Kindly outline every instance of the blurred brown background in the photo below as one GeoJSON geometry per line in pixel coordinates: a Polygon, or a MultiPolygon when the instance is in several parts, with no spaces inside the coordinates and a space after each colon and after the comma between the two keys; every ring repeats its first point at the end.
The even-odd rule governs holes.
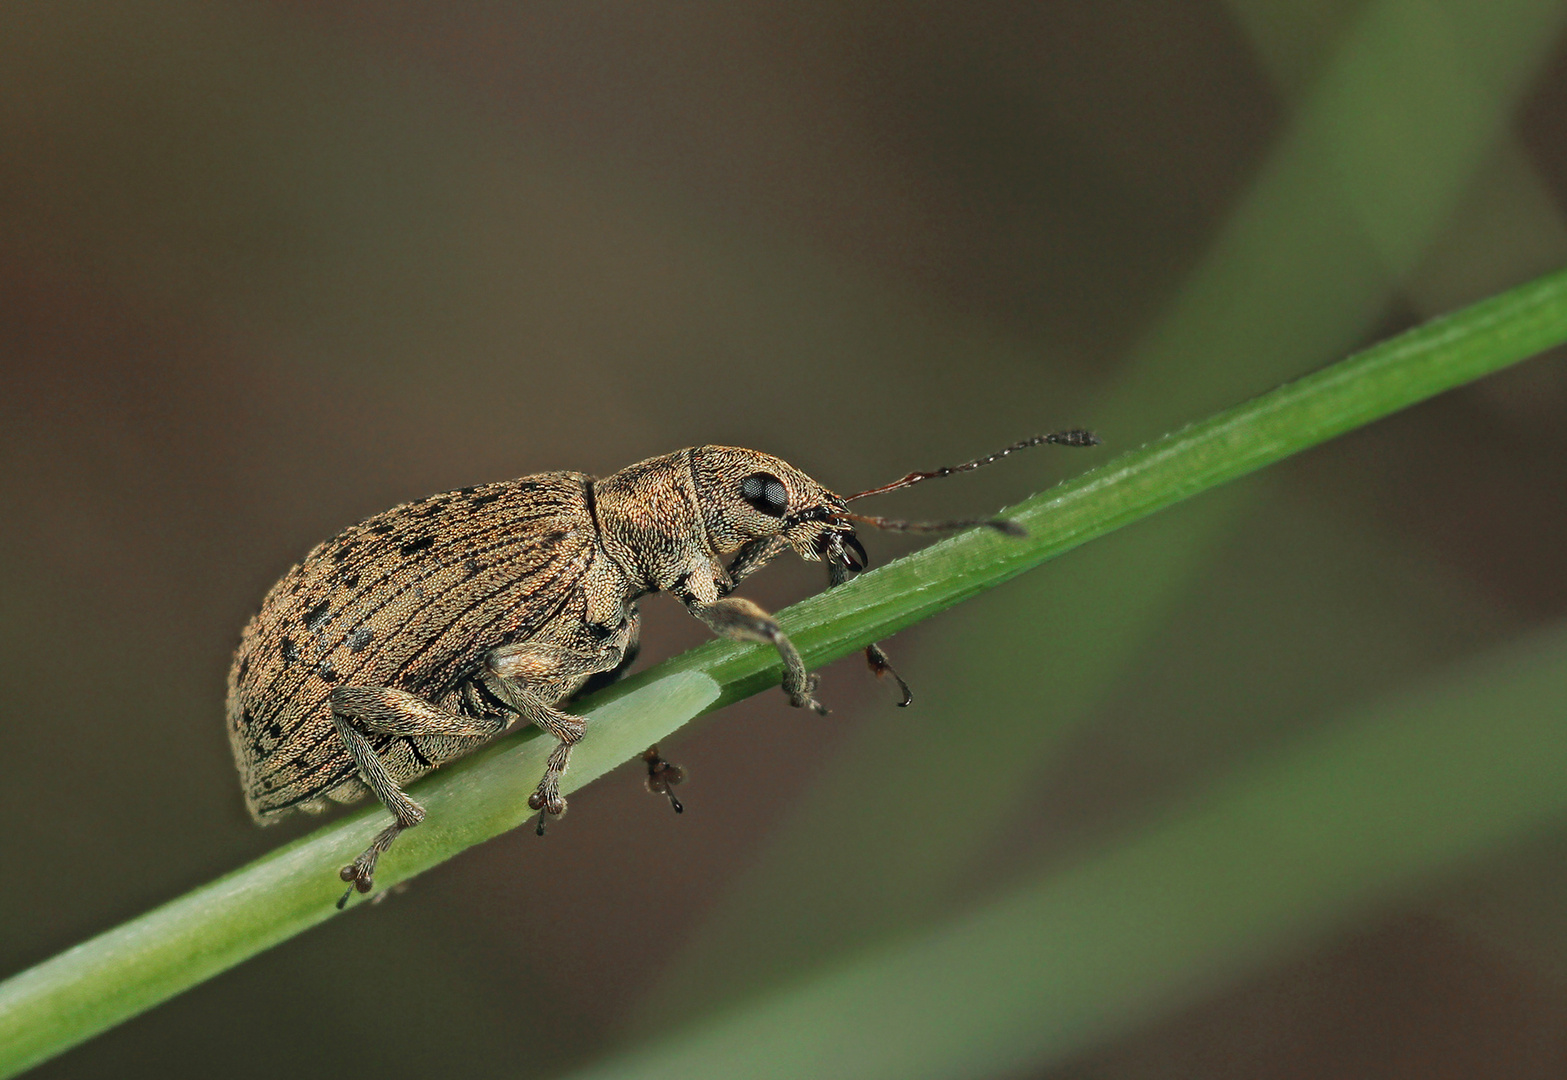
{"type": "MultiPolygon", "coordinates": [[[[239,629],[271,582],[316,541],[385,506],[430,492],[548,469],[600,472],[701,441],[757,446],[846,491],[971,457],[1038,429],[1093,426],[1114,453],[1423,319],[1558,267],[1567,253],[1567,61],[1561,4],[1395,0],[755,5],[341,2],[10,5],[0,16],[0,823],[0,975],[9,974],[271,849],[308,823],[260,832],[245,818],[222,727],[223,676],[239,629]]],[[[522,831],[467,853],[391,900],[310,932],[39,1069],[38,1076],[552,1076],[935,918],[1157,809],[1245,755],[1566,613],[1567,370],[1547,356],[1105,540],[890,643],[921,700],[905,713],[851,660],[824,673],[830,719],[802,718],[769,693],[702,722],[665,749],[691,770],[679,819],[627,769],[582,792],[546,842],[522,831]],[[990,723],[1022,734],[1015,773],[949,812],[942,757],[959,729],[986,751],[990,723]]],[[[1066,1061],[1038,1061],[1038,1077],[1560,1076],[1567,1066],[1567,821],[1378,908],[1066,1061]]],[[[1086,466],[1081,456],[1046,452],[896,498],[899,515],[983,513],[1086,466]]],[[[644,605],[652,661],[702,640],[702,628],[657,596],[644,605]]],[[[777,608],[820,587],[819,568],[792,564],[757,577],[746,594],[777,608]]],[[[875,535],[877,561],[908,545],[875,535]]]]}

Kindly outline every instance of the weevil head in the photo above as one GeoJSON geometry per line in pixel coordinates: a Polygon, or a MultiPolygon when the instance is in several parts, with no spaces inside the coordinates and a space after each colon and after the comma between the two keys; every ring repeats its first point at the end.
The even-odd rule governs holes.
{"type": "Polygon", "coordinates": [[[842,498],[778,457],[748,449],[706,445],[691,450],[691,468],[710,543],[715,551],[725,555],[754,540],[780,535],[803,559],[814,560],[826,558],[854,570],[864,569],[865,554],[844,514],[846,509],[842,498]]]}

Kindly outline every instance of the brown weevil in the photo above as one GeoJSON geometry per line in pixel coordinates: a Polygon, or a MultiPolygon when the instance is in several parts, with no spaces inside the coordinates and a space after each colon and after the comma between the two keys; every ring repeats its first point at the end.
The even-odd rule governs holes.
{"type": "MultiPolygon", "coordinates": [[[[383,511],[316,547],[272,588],[243,634],[229,675],[227,713],[230,736],[249,812],[263,825],[294,809],[317,811],[374,793],[395,819],[341,875],[352,891],[370,892],[377,860],[402,831],[419,823],[426,812],[401,789],[413,779],[484,744],[521,718],[558,739],[530,804],[543,820],[566,809],[558,785],[585,722],[560,708],[586,683],[610,680],[632,664],[638,645],[638,598],[667,591],[719,636],[774,645],[783,660],[782,688],[793,705],[826,714],[800,656],[771,616],[751,601],[729,595],[736,585],[786,549],[829,566],[829,585],[839,585],[867,565],[854,523],[907,531],[935,531],[982,525],[1017,534],[1020,528],[1002,520],[904,522],[849,513],[847,502],[981,466],[1019,449],[1044,443],[1086,447],[1098,441],[1085,430],[1038,436],[961,466],[915,474],[854,496],[840,497],[776,457],[740,447],[702,446],[647,460],[600,479],[573,472],[544,473],[440,494],[383,511]]],[[[669,796],[683,775],[652,750],[646,756],[649,789],[669,796]]],[[[908,690],[877,645],[865,651],[873,672],[895,678],[908,704],[908,690]]]]}

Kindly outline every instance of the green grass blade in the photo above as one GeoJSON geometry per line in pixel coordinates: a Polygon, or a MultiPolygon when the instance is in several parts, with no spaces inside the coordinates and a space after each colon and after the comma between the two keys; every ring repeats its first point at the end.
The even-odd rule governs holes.
{"type": "MultiPolygon", "coordinates": [[[[332,916],[343,888],[335,869],[353,859],[384,824],[385,812],[376,806],[324,827],[240,869],[0,983],[0,1076],[12,1076],[332,916]]],[[[377,877],[383,887],[405,879],[474,844],[518,826],[529,813],[525,800],[541,772],[549,748],[540,738],[512,738],[469,758],[414,790],[430,814],[427,824],[403,837],[377,877]]],[[[589,713],[604,732],[614,731],[618,737],[582,741],[563,788],[572,791],[621,763],[670,729],[684,723],[714,699],[718,687],[699,673],[678,673],[589,713]]]]}
{"type": "MultiPolygon", "coordinates": [[[[1055,753],[1135,671],[1145,646],[1233,528],[1255,507],[1256,486],[1242,484],[1078,554],[1070,566],[1003,591],[957,617],[928,656],[897,645],[900,667],[918,675],[919,718],[885,709],[858,718],[776,829],[639,1004],[633,1028],[650,1031],[813,967],[869,940],[894,935],[932,916],[988,849],[982,838],[1005,833],[1018,799],[1055,753]],[[984,775],[985,785],[968,785],[960,809],[932,821],[920,813],[924,790],[908,781],[939,760],[946,776],[984,775]],[[1032,716],[1033,694],[1049,693],[1050,715],[1032,716]],[[831,891],[815,887],[820,873],[836,876],[831,891]],[[962,722],[967,738],[951,739],[952,724],[962,722]]],[[[1409,289],[1438,237],[1476,233],[1475,251],[1540,251],[1537,245],[1498,244],[1491,221],[1454,214],[1557,42],[1567,7],[1556,0],[1500,0],[1481,11],[1446,1],[1377,0],[1345,8],[1231,0],[1244,25],[1276,36],[1269,51],[1293,50],[1301,92],[1278,139],[1168,308],[1130,352],[1113,390],[1068,415],[1089,418],[1119,447],[1326,364],[1358,345],[1409,289]]],[[[1469,286],[1465,299],[1504,287],[1561,260],[1531,259],[1496,268],[1493,288],[1469,286]]],[[[1508,196],[1511,212],[1544,214],[1527,232],[1547,236],[1553,207],[1508,196]]],[[[1493,257],[1466,259],[1464,280],[1493,257]]]]}
{"type": "MultiPolygon", "coordinates": [[[[1403,335],[1331,367],[1166,437],[1015,507],[1011,515],[1031,530],[1022,541],[981,529],[953,538],[779,614],[812,664],[846,654],[1104,533],[1389,413],[1567,340],[1567,274],[1559,272],[1403,335]]],[[[0,1075],[12,1075],[332,915],[337,886],[331,871],[358,851],[379,825],[382,812],[373,807],[312,834],[236,872],[0,984],[0,1075]]],[[[779,663],[767,648],[715,642],[663,664],[596,697],[588,714],[595,719],[577,752],[568,786],[574,789],[700,713],[776,684],[779,663]]],[[[431,812],[429,822],[403,839],[383,863],[380,882],[388,886],[522,821],[544,749],[537,738],[513,737],[414,787],[431,812]]]]}
{"type": "MultiPolygon", "coordinates": [[[[1149,514],[1562,342],[1567,328],[1567,272],[1558,272],[1400,335],[1337,364],[1161,438],[1003,512],[1029,529],[1027,540],[1010,539],[982,529],[954,537],[858,579],[849,586],[807,599],[779,616],[811,663],[825,662],[903,628],[1081,544],[1149,514]]],[[[762,647],[734,648],[715,641],[630,681],[628,689],[669,670],[703,670],[725,687],[719,705],[754,693],[777,680],[778,664],[762,647]]]]}
{"type": "Polygon", "coordinates": [[[1035,1073],[1245,972],[1446,867],[1548,826],[1567,814],[1567,728],[1567,630],[1558,628],[1507,648],[1432,686],[1364,711],[1218,782],[1154,824],[1065,870],[1045,875],[945,925],[682,1035],[589,1070],[577,1080],[690,1080],[822,1076],[868,1080],[934,1080],[1035,1073]]]}

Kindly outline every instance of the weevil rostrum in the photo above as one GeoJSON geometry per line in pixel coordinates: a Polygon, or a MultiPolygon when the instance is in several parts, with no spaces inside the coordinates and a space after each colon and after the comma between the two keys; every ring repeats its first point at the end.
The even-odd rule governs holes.
{"type": "MultiPolygon", "coordinates": [[[[841,497],[776,457],[749,449],[707,445],[649,459],[599,479],[577,472],[550,472],[440,494],[385,510],[317,546],[273,587],[243,633],[229,676],[227,720],[247,807],[263,825],[295,809],[315,812],[373,792],[394,819],[340,875],[352,891],[370,892],[377,861],[401,832],[421,822],[425,813],[402,786],[496,737],[519,719],[543,729],[558,740],[530,802],[542,823],[566,808],[559,784],[585,722],[560,707],[583,688],[610,681],[632,664],[638,649],[638,598],[667,592],[721,637],[774,645],[783,660],[782,688],[792,705],[826,714],[799,654],[768,612],[731,591],[785,549],[828,564],[830,585],[840,584],[867,565],[853,525],[926,532],[986,524],[1006,532],[1021,531],[1005,521],[904,522],[849,513],[849,501],[987,464],[1018,449],[1045,443],[1086,447],[1098,441],[1083,430],[1034,437],[964,465],[909,476],[855,496],[841,497]]],[[[669,796],[681,773],[653,749],[647,756],[650,789],[669,796]]],[[[891,673],[909,700],[907,689],[874,644],[866,655],[876,674],[891,673]]]]}

